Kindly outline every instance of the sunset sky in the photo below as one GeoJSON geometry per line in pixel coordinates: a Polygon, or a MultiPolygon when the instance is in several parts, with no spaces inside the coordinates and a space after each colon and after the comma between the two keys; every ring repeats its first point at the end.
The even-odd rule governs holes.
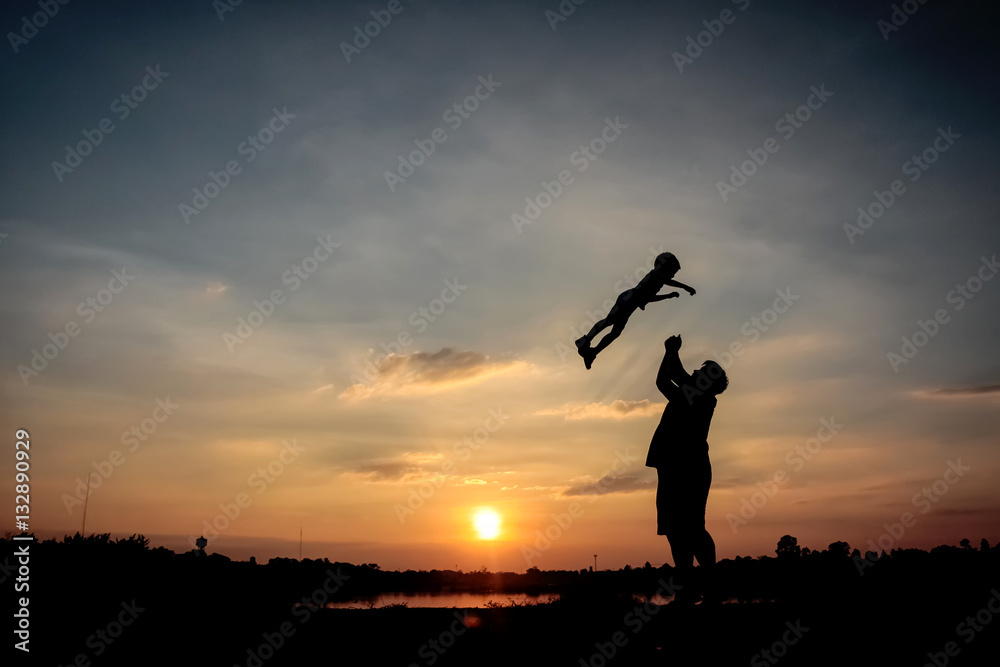
{"type": "MultiPolygon", "coordinates": [[[[80,481],[93,472],[86,531],[147,535],[156,544],[182,551],[230,506],[240,512],[207,548],[234,558],[298,556],[300,528],[306,557],[379,564],[385,569],[551,569],[670,562],[666,539],[655,534],[654,472],[642,463],[665,401],[653,384],[666,337],[681,333],[688,370],[713,357],[727,369],[731,387],[720,397],[709,438],[714,477],[706,518],[721,557],[768,554],[785,533],[816,550],[842,539],[864,551],[908,511],[916,520],[892,546],[925,548],[962,539],[1000,541],[1000,397],[997,156],[995,23],[971,2],[928,3],[894,26],[891,3],[692,2],[562,2],[506,2],[244,2],[229,9],[203,0],[174,3],[69,3],[33,33],[21,19],[39,11],[35,2],[6,7],[0,217],[2,433],[31,432],[31,529],[44,538],[81,530],[80,481]],[[621,337],[586,371],[571,342],[665,250],[679,257],[678,279],[698,290],[637,312],[621,337]]],[[[12,446],[0,467],[11,480],[12,446]]],[[[10,483],[0,495],[13,508],[10,483]]]]}

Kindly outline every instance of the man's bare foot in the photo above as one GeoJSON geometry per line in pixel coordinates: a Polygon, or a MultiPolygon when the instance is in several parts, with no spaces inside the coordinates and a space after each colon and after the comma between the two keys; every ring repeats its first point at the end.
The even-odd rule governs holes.
{"type": "Polygon", "coordinates": [[[590,347],[580,351],[584,359],[586,369],[590,370],[593,362],[597,355],[590,347]]]}
{"type": "Polygon", "coordinates": [[[584,337],[578,338],[575,342],[576,346],[581,355],[583,354],[582,350],[590,347],[590,342],[585,335],[584,337]]]}

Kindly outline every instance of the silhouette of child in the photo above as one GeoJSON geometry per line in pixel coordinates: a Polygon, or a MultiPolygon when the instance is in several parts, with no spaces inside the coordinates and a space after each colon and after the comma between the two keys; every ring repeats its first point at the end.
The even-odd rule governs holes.
{"type": "Polygon", "coordinates": [[[664,285],[685,289],[691,295],[695,295],[696,289],[672,279],[681,267],[673,253],[666,252],[656,256],[653,269],[642,278],[636,286],[621,293],[606,317],[595,323],[588,333],[575,341],[579,353],[583,358],[588,371],[598,353],[620,336],[629,318],[637,308],[643,310],[648,303],[679,297],[679,292],[672,292],[663,295],[657,294],[664,285]],[[603,337],[596,347],[591,348],[591,340],[610,325],[611,331],[603,337]]]}

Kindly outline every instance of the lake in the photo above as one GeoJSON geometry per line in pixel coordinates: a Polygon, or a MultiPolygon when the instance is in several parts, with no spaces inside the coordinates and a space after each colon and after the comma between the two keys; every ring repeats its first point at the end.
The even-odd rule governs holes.
{"type": "MultiPolygon", "coordinates": [[[[530,595],[521,593],[464,593],[384,593],[379,596],[349,601],[333,602],[326,603],[325,608],[342,609],[361,609],[380,608],[396,604],[405,604],[410,608],[485,608],[487,603],[491,602],[505,606],[542,604],[559,600],[559,594],[530,595]]],[[[659,605],[667,604],[673,596],[655,595],[650,599],[645,596],[637,595],[637,599],[659,605]]]]}

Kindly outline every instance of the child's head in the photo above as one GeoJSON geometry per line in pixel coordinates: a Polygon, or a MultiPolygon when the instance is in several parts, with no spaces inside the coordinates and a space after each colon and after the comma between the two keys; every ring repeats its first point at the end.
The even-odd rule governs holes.
{"type": "Polygon", "coordinates": [[[655,258],[653,270],[666,277],[671,278],[680,270],[680,265],[677,259],[672,253],[665,252],[660,254],[655,258]]]}

